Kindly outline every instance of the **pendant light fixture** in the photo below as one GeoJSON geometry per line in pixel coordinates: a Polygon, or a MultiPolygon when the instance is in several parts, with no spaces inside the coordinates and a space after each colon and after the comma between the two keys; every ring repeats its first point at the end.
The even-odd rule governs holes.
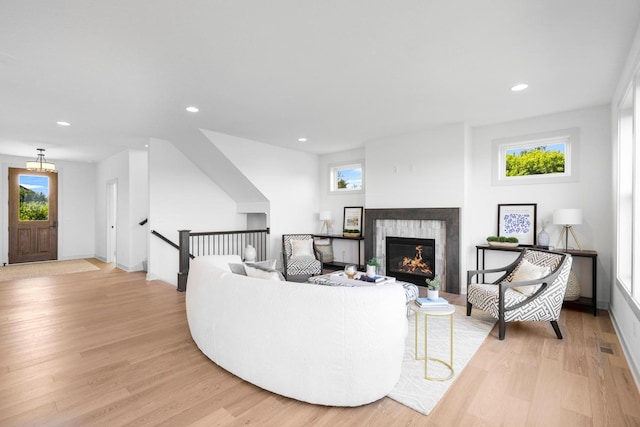
{"type": "Polygon", "coordinates": [[[39,152],[35,161],[28,161],[26,164],[26,169],[32,171],[53,173],[57,173],[55,168],[55,164],[47,162],[44,156],[45,149],[39,148],[37,149],[39,152]]]}

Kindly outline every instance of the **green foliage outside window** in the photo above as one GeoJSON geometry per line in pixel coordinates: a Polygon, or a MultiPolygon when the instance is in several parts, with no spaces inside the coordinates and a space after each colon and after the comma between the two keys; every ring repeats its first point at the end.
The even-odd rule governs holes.
{"type": "Polygon", "coordinates": [[[342,172],[338,171],[338,175],[337,188],[340,189],[346,189],[347,187],[347,181],[346,181],[342,172]]]}
{"type": "Polygon", "coordinates": [[[48,210],[49,208],[48,199],[46,195],[42,193],[38,193],[20,186],[20,196],[19,219],[21,221],[46,220],[48,219],[48,210]]]}
{"type": "Polygon", "coordinates": [[[565,169],[565,154],[558,151],[547,151],[546,146],[542,146],[527,150],[523,150],[517,154],[506,154],[506,176],[524,176],[545,174],[564,173],[565,169]]]}

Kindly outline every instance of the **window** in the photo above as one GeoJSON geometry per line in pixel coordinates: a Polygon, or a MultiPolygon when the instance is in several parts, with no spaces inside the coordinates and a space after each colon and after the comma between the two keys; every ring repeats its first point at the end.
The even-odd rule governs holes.
{"type": "Polygon", "coordinates": [[[493,185],[502,185],[544,183],[554,183],[572,181],[577,181],[578,177],[577,161],[572,161],[578,158],[577,154],[578,146],[578,129],[570,129],[541,134],[502,139],[493,141],[493,185]]]}
{"type": "Polygon", "coordinates": [[[48,198],[49,188],[49,178],[45,176],[19,175],[19,221],[26,221],[49,220],[49,202],[48,198]]]}
{"type": "Polygon", "coordinates": [[[640,310],[640,243],[640,174],[640,152],[637,148],[639,135],[637,130],[640,117],[639,92],[640,94],[640,77],[636,76],[635,81],[630,86],[617,108],[618,117],[616,186],[616,257],[616,282],[626,291],[626,295],[635,303],[635,310],[640,310]]]}
{"type": "Polygon", "coordinates": [[[633,244],[632,240],[633,232],[633,222],[632,218],[633,210],[633,135],[634,131],[633,108],[633,93],[630,89],[625,96],[621,108],[619,109],[618,122],[619,140],[618,149],[617,204],[617,277],[622,286],[631,291],[633,255],[633,244]]]}
{"type": "Polygon", "coordinates": [[[363,191],[363,168],[362,163],[352,163],[350,164],[335,165],[330,168],[330,192],[346,192],[363,191]]]}

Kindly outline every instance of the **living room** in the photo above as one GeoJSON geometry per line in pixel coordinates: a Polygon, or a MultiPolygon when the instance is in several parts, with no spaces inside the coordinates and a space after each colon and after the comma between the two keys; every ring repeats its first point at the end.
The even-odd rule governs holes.
{"type": "MultiPolygon", "coordinates": [[[[54,142],[65,139],[54,129],[46,152],[59,169],[60,191],[59,259],[93,258],[115,261],[124,271],[140,271],[146,263],[148,279],[175,284],[178,267],[177,251],[148,233],[154,229],[175,242],[181,228],[197,231],[238,230],[267,225],[271,231],[269,254],[281,263],[282,233],[319,233],[322,224],[317,213],[330,210],[338,231],[342,226],[343,209],[347,206],[361,206],[365,209],[388,208],[460,208],[460,274],[476,267],[476,247],[497,231],[497,205],[508,203],[536,203],[538,230],[544,223],[553,245],[558,240],[562,227],[551,223],[554,210],[578,207],[584,214],[583,223],[574,227],[583,248],[598,251],[598,308],[610,311],[636,382],[640,376],[640,315],[637,303],[620,284],[616,276],[617,254],[616,223],[617,147],[618,108],[640,63],[637,18],[633,25],[634,40],[628,39],[606,96],[596,103],[546,111],[472,126],[462,115],[459,120],[422,126],[418,117],[394,128],[397,132],[381,133],[374,138],[339,145],[338,149],[318,153],[304,147],[314,141],[277,145],[258,138],[233,136],[221,125],[216,132],[190,115],[173,129],[145,134],[146,147],[123,147],[92,163],[75,158],[54,142]],[[559,184],[495,185],[495,141],[511,138],[528,138],[565,129],[578,129],[575,180],[559,184]],[[336,194],[329,190],[330,169],[333,165],[360,163],[364,168],[364,188],[360,193],[336,194]],[[117,183],[117,251],[114,259],[109,252],[107,207],[109,183],[117,183]]],[[[4,172],[11,167],[23,167],[45,136],[31,136],[21,141],[11,125],[2,128],[10,130],[0,143],[0,160],[4,172]]],[[[508,94],[513,101],[499,108],[505,110],[521,108],[535,96],[525,92],[508,94]]],[[[356,261],[353,246],[336,244],[335,253],[342,260],[356,261]]],[[[1,263],[7,262],[8,238],[3,238],[1,263]]],[[[303,133],[298,127],[289,131],[293,140],[303,133]]],[[[3,172],[0,187],[7,189],[7,174],[3,172]]],[[[483,100],[459,100],[459,104],[479,103],[483,100]]],[[[8,216],[4,211],[1,224],[6,230],[8,216]]],[[[10,66],[11,59],[0,60],[0,66],[10,66]]],[[[1,200],[6,207],[7,196],[3,191],[1,200]]]]}

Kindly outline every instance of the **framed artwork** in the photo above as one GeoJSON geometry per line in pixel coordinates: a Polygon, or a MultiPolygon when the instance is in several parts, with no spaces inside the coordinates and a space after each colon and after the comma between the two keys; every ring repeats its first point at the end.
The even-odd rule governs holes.
{"type": "Polygon", "coordinates": [[[536,224],[537,204],[498,204],[498,231],[497,236],[514,237],[518,238],[519,244],[525,246],[530,246],[535,245],[536,231],[536,224]]]}
{"type": "Polygon", "coordinates": [[[345,207],[344,212],[343,231],[347,230],[351,233],[362,233],[363,207],[345,207]]]}

